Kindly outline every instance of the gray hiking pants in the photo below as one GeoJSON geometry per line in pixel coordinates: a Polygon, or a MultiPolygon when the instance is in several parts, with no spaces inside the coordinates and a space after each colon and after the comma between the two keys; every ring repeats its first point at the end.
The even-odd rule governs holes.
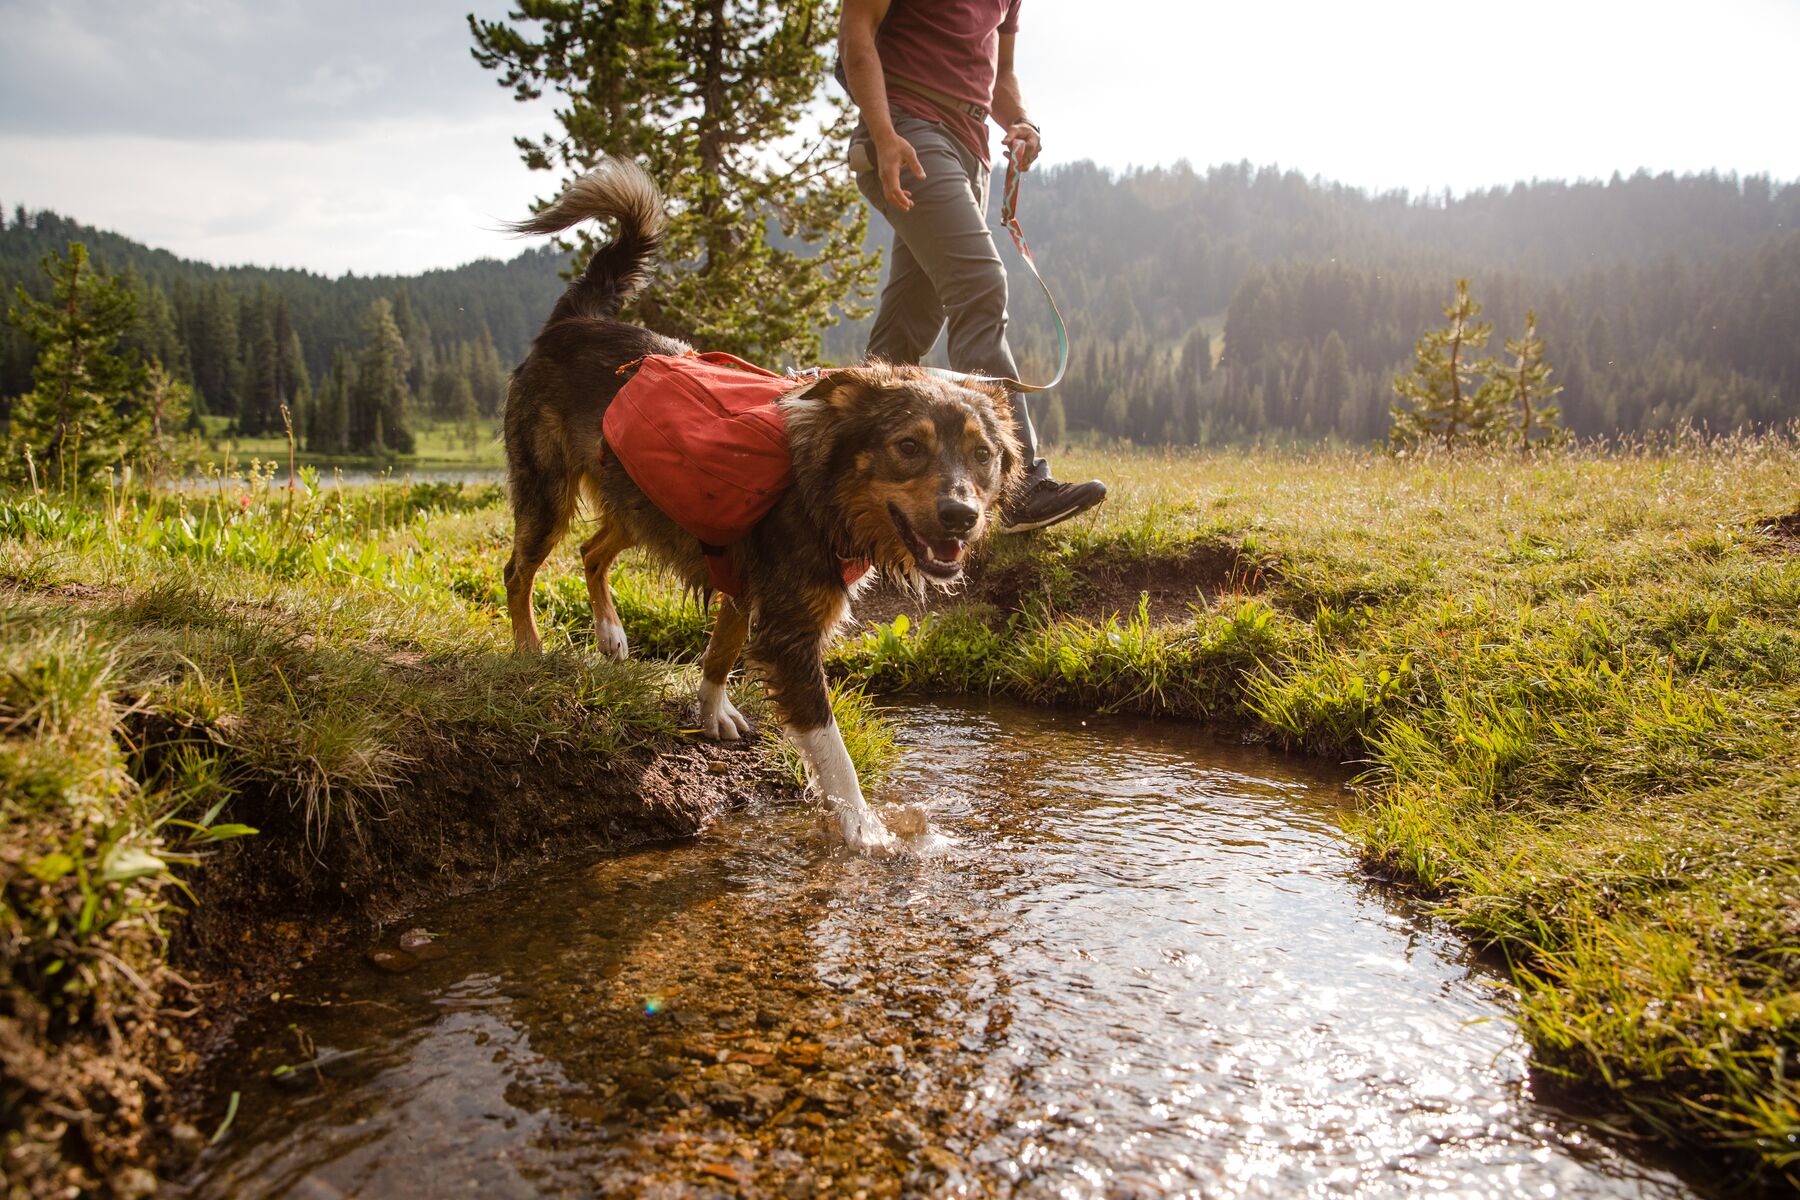
{"type": "MultiPolygon", "coordinates": [[[[951,370],[1018,378],[1018,370],[1006,338],[1008,285],[1006,272],[985,219],[991,170],[941,125],[899,112],[892,113],[896,131],[912,145],[928,178],[921,180],[904,171],[901,184],[911,193],[915,206],[905,213],[889,205],[876,170],[857,173],[859,190],[895,231],[885,283],[866,352],[892,362],[919,363],[948,323],[948,356],[951,370]]],[[[1012,398],[1027,464],[1035,462],[1039,454],[1025,396],[1016,392],[1012,398]]]]}

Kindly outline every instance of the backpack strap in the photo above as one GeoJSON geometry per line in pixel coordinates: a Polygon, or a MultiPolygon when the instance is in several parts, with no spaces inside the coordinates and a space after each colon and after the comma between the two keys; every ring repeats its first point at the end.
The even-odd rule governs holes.
{"type": "Polygon", "coordinates": [[[736,600],[743,593],[744,584],[727,551],[727,547],[701,542],[700,544],[712,589],[736,600]]]}
{"type": "MultiPolygon", "coordinates": [[[[727,547],[700,543],[712,589],[735,599],[740,597],[744,589],[743,580],[731,560],[727,547]]],[[[861,580],[872,568],[872,562],[867,558],[848,558],[840,556],[839,563],[842,580],[847,587],[861,580]]]]}

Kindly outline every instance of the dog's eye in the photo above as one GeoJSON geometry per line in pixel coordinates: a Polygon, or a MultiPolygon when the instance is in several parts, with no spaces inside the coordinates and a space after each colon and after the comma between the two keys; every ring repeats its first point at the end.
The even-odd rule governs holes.
{"type": "Polygon", "coordinates": [[[977,463],[986,464],[993,458],[993,453],[991,449],[985,445],[981,445],[976,447],[972,454],[977,463]]]}
{"type": "Polygon", "coordinates": [[[896,443],[895,448],[902,456],[913,457],[920,453],[922,448],[917,440],[910,438],[904,438],[896,443]]]}

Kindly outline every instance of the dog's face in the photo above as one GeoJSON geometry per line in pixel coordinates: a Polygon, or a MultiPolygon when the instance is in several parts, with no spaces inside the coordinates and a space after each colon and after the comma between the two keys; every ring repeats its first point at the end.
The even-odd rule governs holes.
{"type": "Polygon", "coordinates": [[[996,384],[951,382],[912,367],[878,364],[835,373],[788,404],[788,427],[798,475],[815,477],[814,486],[827,485],[857,551],[869,553],[879,568],[946,586],[960,578],[969,546],[989,531],[998,503],[1021,469],[1021,453],[1006,392],[996,384]]]}

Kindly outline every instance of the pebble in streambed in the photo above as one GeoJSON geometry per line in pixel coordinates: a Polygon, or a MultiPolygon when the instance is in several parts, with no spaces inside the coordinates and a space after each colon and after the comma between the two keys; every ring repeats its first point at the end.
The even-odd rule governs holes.
{"type": "MultiPolygon", "coordinates": [[[[856,986],[820,980],[808,920],[771,920],[764,905],[736,903],[728,896],[703,899],[687,910],[695,920],[673,923],[575,977],[546,980],[520,1020],[538,1031],[533,1042],[571,1077],[608,1081],[577,1100],[549,1091],[536,1099],[562,1114],[549,1144],[590,1161],[600,1191],[738,1187],[748,1194],[794,1197],[865,1194],[872,1198],[936,1192],[963,1166],[963,1141],[930,1134],[960,1110],[976,1059],[954,1041],[927,1035],[945,992],[858,956],[856,986]]],[[[816,916],[831,904],[832,890],[822,889],[816,916]]]]}
{"type": "Polygon", "coordinates": [[[409,972],[422,963],[443,958],[448,955],[448,949],[425,929],[415,928],[402,933],[398,939],[398,948],[376,947],[369,952],[368,961],[376,968],[387,973],[398,974],[409,972]]]}

